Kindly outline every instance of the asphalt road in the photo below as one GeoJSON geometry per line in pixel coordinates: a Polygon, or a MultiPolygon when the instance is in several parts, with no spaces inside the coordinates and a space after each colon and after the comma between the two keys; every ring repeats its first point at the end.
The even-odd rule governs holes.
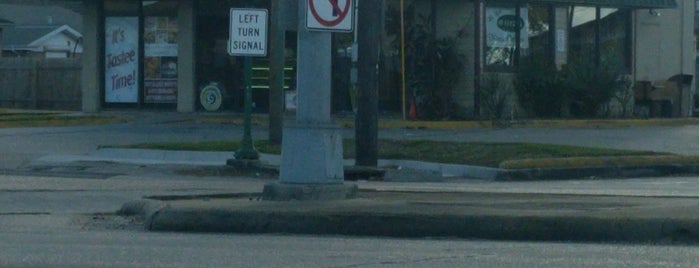
{"type": "Polygon", "coordinates": [[[699,248],[686,246],[578,244],[566,243],[502,242],[428,239],[410,240],[378,238],[357,238],[268,235],[231,235],[152,233],[133,231],[88,231],[36,232],[30,231],[19,233],[2,230],[0,236],[0,267],[7,267],[695,267],[699,260],[699,248]]]}
{"type": "MultiPolygon", "coordinates": [[[[229,192],[257,192],[265,181],[257,179],[173,176],[169,174],[158,176],[142,171],[134,171],[132,175],[127,174],[105,179],[10,176],[0,176],[0,267],[694,267],[699,261],[699,247],[679,244],[657,245],[635,244],[588,244],[566,243],[509,242],[449,239],[407,239],[323,236],[195,234],[144,232],[140,221],[111,214],[125,202],[146,195],[178,195],[229,192]]],[[[624,188],[624,180],[614,181],[580,181],[525,183],[488,183],[473,181],[458,183],[438,184],[365,182],[365,187],[410,189],[496,192],[500,191],[561,192],[573,185],[580,185],[587,195],[624,188]]],[[[672,185],[689,191],[698,189],[697,178],[664,178],[635,181],[639,186],[627,189],[637,194],[653,191],[654,186],[672,193],[677,189],[668,187],[672,185]]],[[[118,165],[117,169],[132,170],[138,166],[118,165]]],[[[154,172],[161,170],[153,166],[154,172]]]]}
{"type": "MultiPolygon", "coordinates": [[[[258,179],[245,179],[184,177],[155,168],[125,165],[114,167],[99,167],[122,175],[106,178],[71,178],[16,176],[0,175],[0,267],[307,267],[626,267],[695,267],[699,260],[699,247],[679,245],[578,244],[570,243],[500,242],[442,239],[414,239],[324,237],[277,235],[232,235],[149,233],[142,231],[139,221],[110,215],[126,201],[146,195],[219,193],[224,192],[258,192],[264,182],[258,179]]],[[[238,138],[242,130],[237,126],[183,122],[177,119],[147,117],[143,120],[114,125],[59,128],[0,129],[0,169],[16,169],[46,155],[81,154],[92,152],[100,145],[129,144],[144,142],[216,140],[238,138]]],[[[655,127],[612,129],[531,129],[413,130],[405,129],[383,130],[380,135],[385,138],[399,138],[470,141],[524,141],[675,152],[694,155],[699,141],[699,127],[686,127],[655,127]]],[[[595,194],[618,193],[629,195],[696,196],[699,191],[699,179],[686,178],[660,178],[631,181],[580,181],[521,183],[452,182],[448,184],[366,183],[370,188],[399,187],[404,189],[509,192],[547,192],[595,194]]],[[[253,136],[262,138],[267,137],[263,127],[256,127],[253,136]]],[[[344,135],[350,138],[353,131],[346,128],[344,135]]]]}

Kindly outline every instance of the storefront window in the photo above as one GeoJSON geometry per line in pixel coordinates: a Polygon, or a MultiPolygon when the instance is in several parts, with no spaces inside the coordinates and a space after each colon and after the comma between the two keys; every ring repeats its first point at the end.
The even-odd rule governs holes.
{"type": "Polygon", "coordinates": [[[600,48],[600,63],[624,69],[629,72],[630,62],[630,48],[631,44],[630,37],[630,12],[627,10],[619,9],[601,8],[600,31],[600,40],[599,44],[600,48]]]}
{"type": "Polygon", "coordinates": [[[552,13],[550,8],[545,6],[530,6],[528,9],[528,30],[527,28],[528,48],[522,48],[522,56],[527,56],[547,60],[552,59],[552,40],[551,33],[552,29],[551,24],[552,13]]]}
{"type": "Polygon", "coordinates": [[[139,44],[140,36],[139,31],[138,4],[132,1],[117,0],[105,1],[104,42],[104,103],[138,103],[138,94],[140,86],[140,74],[139,70],[140,56],[140,48],[139,44]]]}
{"type": "Polygon", "coordinates": [[[518,63],[518,57],[528,56],[540,58],[543,60],[553,60],[550,51],[552,42],[550,33],[551,29],[550,23],[552,15],[551,9],[546,6],[529,5],[520,7],[519,10],[513,5],[508,6],[498,5],[486,6],[485,17],[485,36],[484,61],[486,69],[495,70],[510,70],[518,63]]]}
{"type": "Polygon", "coordinates": [[[587,7],[573,6],[570,10],[570,39],[570,59],[582,60],[582,58],[588,57],[591,62],[594,58],[595,52],[596,26],[597,9],[594,7],[587,7]]]}
{"type": "Polygon", "coordinates": [[[105,23],[105,102],[110,103],[138,103],[139,75],[138,66],[139,62],[138,27],[138,17],[106,17],[105,23]]]}
{"type": "Polygon", "coordinates": [[[485,49],[484,51],[486,68],[505,68],[514,66],[517,49],[516,42],[518,36],[523,41],[519,47],[524,49],[528,48],[528,42],[527,33],[525,26],[528,17],[525,9],[520,9],[519,15],[515,6],[487,6],[485,13],[485,49]],[[517,35],[518,30],[521,33],[517,35]]]}
{"type": "Polygon", "coordinates": [[[105,58],[104,81],[104,102],[112,104],[163,103],[177,103],[177,76],[178,52],[177,37],[179,33],[179,27],[177,17],[178,1],[149,1],[105,0],[104,5],[105,18],[104,23],[104,54],[105,58]]]}
{"type": "Polygon", "coordinates": [[[144,103],[177,103],[178,50],[177,39],[179,28],[177,17],[171,16],[177,12],[177,7],[176,2],[150,1],[143,2],[144,22],[143,38],[144,46],[144,103]]]}
{"type": "Polygon", "coordinates": [[[570,60],[582,62],[591,62],[595,64],[604,64],[608,66],[617,66],[628,71],[630,64],[630,11],[626,9],[602,8],[574,6],[570,8],[571,19],[570,24],[570,60]]]}

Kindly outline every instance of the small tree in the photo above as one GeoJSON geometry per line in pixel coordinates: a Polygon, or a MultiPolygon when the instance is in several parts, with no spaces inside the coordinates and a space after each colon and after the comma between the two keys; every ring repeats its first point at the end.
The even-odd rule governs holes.
{"type": "Polygon", "coordinates": [[[508,98],[512,91],[512,89],[509,83],[503,83],[502,78],[496,73],[483,74],[481,81],[481,86],[480,90],[482,102],[493,127],[505,125],[501,121],[504,117],[504,113],[508,98]]]}
{"type": "Polygon", "coordinates": [[[634,98],[633,83],[629,77],[624,75],[619,78],[622,85],[615,93],[613,97],[620,105],[621,109],[620,113],[620,117],[624,118],[632,116],[631,111],[632,113],[633,100],[634,98]]]}

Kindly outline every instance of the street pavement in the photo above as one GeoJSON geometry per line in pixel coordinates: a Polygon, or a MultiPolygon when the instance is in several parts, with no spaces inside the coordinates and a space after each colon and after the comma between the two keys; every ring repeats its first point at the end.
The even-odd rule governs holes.
{"type": "MultiPolygon", "coordinates": [[[[79,127],[0,129],[0,167],[6,175],[0,175],[4,191],[21,191],[24,196],[51,199],[51,195],[42,195],[40,191],[80,191],[82,187],[104,188],[106,195],[84,194],[79,200],[95,200],[93,204],[67,209],[63,213],[86,213],[113,212],[121,207],[125,218],[142,220],[145,228],[156,231],[238,232],[253,233],[308,233],[413,237],[456,237],[518,240],[664,242],[696,242],[699,237],[699,178],[694,176],[515,182],[502,182],[445,171],[443,166],[435,167],[425,163],[398,162],[405,169],[393,171],[389,181],[358,181],[359,195],[357,199],[321,202],[273,202],[256,200],[264,184],[275,181],[273,177],[232,178],[219,175],[192,176],[182,174],[182,169],[213,169],[222,166],[233,153],[170,153],[155,151],[107,149],[101,146],[150,142],[218,140],[239,138],[243,131],[239,125],[202,123],[199,115],[182,115],[174,113],[112,113],[135,118],[130,123],[79,127]],[[34,185],[26,180],[27,176],[37,178],[34,185]]],[[[381,129],[380,138],[425,139],[448,141],[533,142],[666,152],[699,156],[699,126],[651,126],[594,129],[534,128],[439,130],[433,129],[381,129]]],[[[30,204],[6,213],[48,213],[30,204]]],[[[266,138],[265,126],[254,126],[254,138],[266,138]]],[[[278,162],[278,156],[265,155],[263,161],[278,162]]],[[[352,129],[343,129],[344,137],[353,137],[352,129]]]]}

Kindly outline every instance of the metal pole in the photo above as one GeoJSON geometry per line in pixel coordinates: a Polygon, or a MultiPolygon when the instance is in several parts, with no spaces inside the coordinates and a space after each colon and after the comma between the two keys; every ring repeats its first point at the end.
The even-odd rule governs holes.
{"type": "Polygon", "coordinates": [[[270,60],[269,69],[270,67],[269,78],[270,89],[269,96],[269,142],[276,144],[281,144],[283,133],[284,99],[284,94],[285,41],[285,13],[287,10],[282,9],[285,0],[273,0],[272,3],[272,23],[269,46],[270,50],[269,58],[270,60]]]}
{"type": "Polygon", "coordinates": [[[472,114],[476,117],[480,115],[480,103],[481,75],[482,71],[481,66],[482,57],[481,52],[482,31],[481,26],[482,13],[481,4],[481,0],[475,0],[474,3],[474,70],[474,78],[473,82],[474,90],[474,114],[472,114]]]}
{"type": "Polygon", "coordinates": [[[383,1],[379,0],[373,1],[363,1],[359,11],[362,15],[362,19],[358,24],[358,47],[359,51],[358,60],[358,65],[357,112],[355,120],[355,135],[356,165],[376,167],[378,162],[378,69],[380,48],[379,43],[381,31],[381,24],[376,22],[380,20],[383,9],[383,1]]]}
{"type": "Polygon", "coordinates": [[[401,30],[400,28],[401,34],[401,79],[402,101],[402,110],[403,120],[406,120],[406,69],[405,34],[405,29],[404,6],[404,0],[400,0],[400,24],[401,30]]]}
{"type": "Polygon", "coordinates": [[[235,154],[235,159],[254,160],[259,159],[259,155],[254,146],[251,135],[251,125],[252,103],[252,65],[252,61],[251,57],[244,57],[244,72],[245,96],[244,110],[245,114],[244,119],[244,135],[239,149],[235,154]]]}
{"type": "MultiPolygon", "coordinates": [[[[350,79],[351,87],[350,94],[352,109],[356,117],[357,111],[357,99],[358,77],[358,65],[357,67],[359,49],[358,48],[358,19],[355,19],[354,24],[353,40],[351,54],[351,60],[350,79]]],[[[359,10],[360,0],[355,0],[355,16],[360,15],[359,10]]]]}

